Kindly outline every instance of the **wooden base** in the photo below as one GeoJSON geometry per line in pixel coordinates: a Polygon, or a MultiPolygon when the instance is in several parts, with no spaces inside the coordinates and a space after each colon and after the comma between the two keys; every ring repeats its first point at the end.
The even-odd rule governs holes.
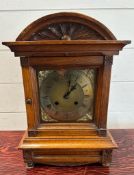
{"type": "Polygon", "coordinates": [[[110,149],[106,150],[98,151],[90,151],[86,152],[87,154],[88,155],[82,154],[85,152],[79,152],[79,155],[75,154],[75,153],[70,155],[68,154],[58,155],[54,155],[48,154],[50,155],[45,154],[43,150],[40,151],[42,152],[34,151],[29,151],[23,150],[24,160],[25,163],[27,168],[33,168],[35,163],[45,164],[48,165],[65,166],[78,166],[87,164],[98,163],[102,164],[102,166],[107,167],[109,167],[111,163],[112,157],[112,150],[110,149]]]}
{"type": "Polygon", "coordinates": [[[19,149],[23,150],[24,161],[27,165],[27,167],[33,167],[35,163],[40,163],[52,165],[64,166],[73,166],[87,164],[96,163],[100,163],[104,166],[109,166],[111,162],[112,158],[112,150],[117,147],[117,146],[109,132],[107,132],[107,136],[103,137],[104,136],[95,135],[83,137],[79,136],[70,136],[66,137],[64,135],[62,139],[61,135],[58,139],[58,135],[56,138],[52,137],[47,138],[41,137],[43,136],[28,137],[26,132],[20,144],[19,149]]]}

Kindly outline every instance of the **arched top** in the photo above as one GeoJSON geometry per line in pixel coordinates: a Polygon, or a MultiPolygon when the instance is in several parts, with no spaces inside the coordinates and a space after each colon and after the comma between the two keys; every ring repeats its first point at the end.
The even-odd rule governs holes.
{"type": "Polygon", "coordinates": [[[26,27],[20,34],[17,38],[16,41],[29,41],[48,40],[116,40],[115,36],[112,33],[107,27],[95,19],[85,15],[77,13],[63,12],[61,13],[57,13],[49,15],[43,17],[38,19],[26,27]]]}

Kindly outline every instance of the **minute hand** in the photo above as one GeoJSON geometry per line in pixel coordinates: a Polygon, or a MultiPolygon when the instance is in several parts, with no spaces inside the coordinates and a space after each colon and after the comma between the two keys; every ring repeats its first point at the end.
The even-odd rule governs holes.
{"type": "Polygon", "coordinates": [[[73,85],[69,91],[64,95],[64,98],[67,98],[72,91],[76,89],[76,85],[78,85],[77,84],[73,85]]]}

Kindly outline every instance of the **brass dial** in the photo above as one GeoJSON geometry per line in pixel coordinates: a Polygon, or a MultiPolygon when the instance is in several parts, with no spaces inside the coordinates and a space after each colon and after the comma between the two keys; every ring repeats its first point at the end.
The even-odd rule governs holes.
{"type": "Polygon", "coordinates": [[[93,99],[93,90],[91,82],[89,78],[84,71],[78,70],[64,70],[62,71],[50,71],[42,81],[40,88],[40,95],[41,105],[45,113],[52,118],[58,121],[64,122],[69,121],[75,121],[79,119],[89,111],[92,105],[93,99]]]}

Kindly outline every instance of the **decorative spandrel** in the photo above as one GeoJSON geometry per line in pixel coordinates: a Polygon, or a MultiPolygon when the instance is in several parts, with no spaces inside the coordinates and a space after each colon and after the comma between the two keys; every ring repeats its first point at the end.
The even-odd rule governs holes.
{"type": "Polygon", "coordinates": [[[47,26],[46,26],[38,31],[37,31],[34,33],[33,34],[29,40],[62,40],[104,40],[104,38],[96,31],[85,25],[79,24],[80,23],[71,22],[68,22],[64,23],[59,23],[51,24],[47,26]]]}
{"type": "Polygon", "coordinates": [[[61,70],[42,70],[38,72],[39,93],[40,99],[40,104],[41,118],[42,122],[90,122],[93,120],[94,98],[95,84],[96,70],[94,69],[73,69],[65,70],[67,69],[63,69],[61,70]]]}

